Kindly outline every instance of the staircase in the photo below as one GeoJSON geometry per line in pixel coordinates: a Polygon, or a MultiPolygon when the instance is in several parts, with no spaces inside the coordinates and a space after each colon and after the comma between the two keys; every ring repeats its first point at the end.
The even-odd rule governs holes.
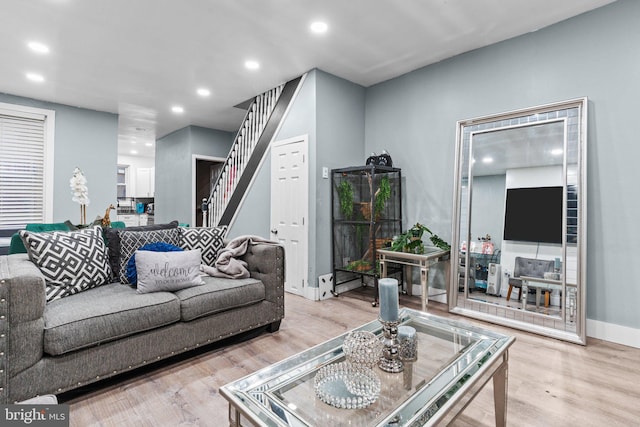
{"type": "Polygon", "coordinates": [[[255,97],[249,107],[219,176],[206,202],[206,216],[203,216],[203,223],[210,227],[222,225],[230,225],[235,215],[268,148],[302,79],[299,77],[255,97]]]}

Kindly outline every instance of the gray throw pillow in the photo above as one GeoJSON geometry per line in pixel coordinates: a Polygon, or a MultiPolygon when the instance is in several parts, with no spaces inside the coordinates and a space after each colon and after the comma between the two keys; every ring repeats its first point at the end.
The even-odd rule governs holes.
{"type": "Polygon", "coordinates": [[[124,229],[119,232],[120,242],[120,260],[119,281],[124,284],[129,284],[126,272],[127,264],[129,260],[138,249],[145,245],[152,243],[162,242],[177,246],[180,244],[180,231],[177,227],[172,229],[145,231],[132,231],[124,229]]]}
{"type": "Polygon", "coordinates": [[[45,278],[46,284],[46,298],[47,302],[64,297],[98,286],[109,283],[111,278],[111,270],[108,262],[107,251],[100,226],[95,226],[90,228],[67,232],[60,231],[37,233],[23,230],[19,232],[25,242],[29,257],[39,268],[45,278]]]}
{"type": "Polygon", "coordinates": [[[190,287],[205,284],[200,276],[201,251],[197,250],[162,252],[139,250],[135,252],[135,261],[137,273],[137,293],[144,293],[167,291],[171,292],[190,287]]]}

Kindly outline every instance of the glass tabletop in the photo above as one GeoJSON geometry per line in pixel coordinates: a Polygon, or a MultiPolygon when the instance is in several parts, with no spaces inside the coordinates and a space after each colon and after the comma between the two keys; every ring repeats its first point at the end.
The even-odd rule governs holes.
{"type": "MultiPolygon", "coordinates": [[[[223,387],[221,392],[229,401],[255,424],[269,426],[307,426],[330,425],[368,426],[405,425],[417,419],[428,421],[485,364],[500,356],[512,342],[513,338],[452,320],[409,309],[401,309],[401,324],[415,327],[418,338],[418,360],[404,363],[404,371],[400,373],[386,373],[375,366],[374,371],[381,381],[380,395],[374,403],[364,409],[339,409],[325,403],[316,397],[314,389],[314,378],[319,369],[326,365],[344,361],[342,346],[346,333],[223,387]]],[[[382,335],[382,324],[376,320],[355,329],[370,331],[377,335],[382,335]]]]}

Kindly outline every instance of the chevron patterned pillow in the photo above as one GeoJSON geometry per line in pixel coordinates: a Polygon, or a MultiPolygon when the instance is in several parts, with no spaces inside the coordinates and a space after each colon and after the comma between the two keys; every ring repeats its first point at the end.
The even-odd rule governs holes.
{"type": "Polygon", "coordinates": [[[180,227],[181,231],[181,241],[180,246],[185,250],[191,250],[200,249],[202,253],[202,263],[213,267],[217,258],[218,253],[224,246],[224,240],[227,230],[227,226],[222,226],[218,227],[208,228],[200,227],[192,228],[180,227]]]}
{"type": "Polygon", "coordinates": [[[46,298],[48,302],[80,292],[110,282],[111,273],[106,246],[103,239],[101,226],[93,227],[71,232],[49,232],[37,233],[21,230],[20,235],[26,244],[29,257],[39,268],[45,277],[46,285],[46,298]]]}

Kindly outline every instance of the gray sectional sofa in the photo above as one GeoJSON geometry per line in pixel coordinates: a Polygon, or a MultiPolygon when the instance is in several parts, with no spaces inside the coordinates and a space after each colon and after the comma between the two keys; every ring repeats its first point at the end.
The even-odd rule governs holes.
{"type": "Polygon", "coordinates": [[[137,293],[135,289],[117,282],[97,287],[46,303],[45,280],[38,267],[24,254],[0,256],[0,403],[12,403],[45,394],[57,394],[250,330],[266,326],[269,331],[277,331],[284,316],[284,249],[279,245],[253,244],[241,258],[247,263],[251,278],[241,279],[204,277],[205,284],[173,292],[137,293]]]}

